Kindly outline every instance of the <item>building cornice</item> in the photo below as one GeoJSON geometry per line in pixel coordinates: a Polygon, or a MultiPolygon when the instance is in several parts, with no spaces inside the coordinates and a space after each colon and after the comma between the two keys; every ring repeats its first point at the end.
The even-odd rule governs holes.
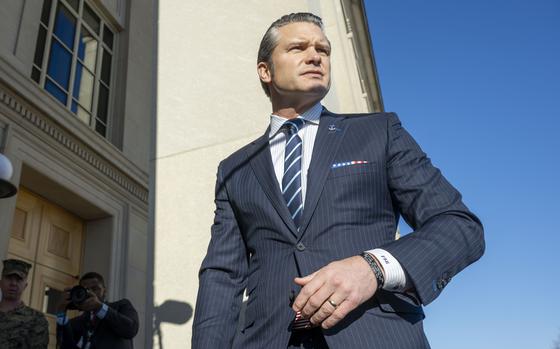
{"type": "MultiPolygon", "coordinates": [[[[34,130],[29,131],[38,131],[44,136],[53,141],[88,164],[95,171],[116,184],[130,194],[145,204],[148,204],[148,184],[147,180],[143,183],[131,177],[126,171],[118,166],[107,157],[104,156],[67,130],[56,123],[47,116],[33,110],[26,103],[22,98],[0,84],[0,104],[12,111],[8,117],[16,116],[21,118],[18,123],[28,130],[30,125],[34,130]],[[22,119],[26,122],[22,124],[22,119]]],[[[111,155],[114,157],[119,157],[123,155],[117,150],[113,150],[111,155]]]]}

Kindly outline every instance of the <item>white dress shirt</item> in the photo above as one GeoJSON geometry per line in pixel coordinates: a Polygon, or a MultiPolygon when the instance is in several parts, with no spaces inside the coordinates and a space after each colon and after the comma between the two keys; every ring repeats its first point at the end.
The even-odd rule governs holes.
{"type": "MultiPolygon", "coordinates": [[[[298,135],[302,140],[302,167],[301,176],[302,198],[303,203],[305,203],[307,183],[307,174],[311,160],[314,145],[319,125],[321,113],[323,108],[321,104],[317,103],[309,109],[298,116],[306,121],[303,127],[299,129],[298,135]]],[[[399,262],[388,252],[382,249],[376,248],[376,249],[365,251],[375,256],[384,272],[385,280],[383,288],[387,290],[398,291],[403,291],[407,286],[407,280],[405,272],[399,262]]],[[[285,133],[279,131],[287,119],[277,115],[272,114],[270,124],[269,143],[275,174],[280,188],[282,188],[282,178],[284,169],[285,133]]]]}

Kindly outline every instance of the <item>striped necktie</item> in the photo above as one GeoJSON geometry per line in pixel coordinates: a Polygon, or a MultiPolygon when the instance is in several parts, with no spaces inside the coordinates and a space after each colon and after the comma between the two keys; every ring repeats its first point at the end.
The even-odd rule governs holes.
{"type": "MultiPolygon", "coordinates": [[[[301,218],[303,214],[302,187],[301,188],[302,154],[302,141],[297,133],[304,126],[305,119],[297,118],[286,121],[282,127],[286,135],[286,142],[284,160],[284,171],[282,181],[282,192],[283,196],[286,201],[288,208],[295,225],[299,231],[301,223],[301,218]]],[[[312,326],[308,319],[303,318],[300,311],[298,312],[291,324],[291,330],[299,330],[312,328],[312,326]]]]}
{"type": "Polygon", "coordinates": [[[286,121],[282,127],[286,134],[286,142],[284,160],[284,171],[282,179],[282,193],[287,205],[292,218],[299,231],[303,210],[301,178],[302,165],[302,140],[297,134],[304,124],[304,119],[297,118],[286,121]]]}

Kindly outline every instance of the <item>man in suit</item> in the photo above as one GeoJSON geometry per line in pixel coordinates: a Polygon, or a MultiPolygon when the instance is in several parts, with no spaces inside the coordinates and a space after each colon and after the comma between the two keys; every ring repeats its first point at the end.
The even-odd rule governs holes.
{"type": "Polygon", "coordinates": [[[114,302],[106,302],[105,297],[106,288],[103,277],[94,271],[85,274],[80,278],[79,285],[87,290],[87,296],[82,300],[77,301],[71,297],[71,289],[65,289],[65,300],[60,304],[61,311],[57,316],[57,341],[60,348],[67,349],[83,348],[94,349],[103,349],[107,348],[116,349],[133,349],[133,340],[138,331],[138,314],[129,300],[125,299],[114,302]],[[70,307],[83,311],[81,315],[71,319],[67,318],[65,310],[70,307]]]}
{"type": "Polygon", "coordinates": [[[311,14],[298,13],[284,16],[273,23],[264,36],[259,49],[257,69],[262,85],[272,104],[271,124],[263,136],[229,156],[218,166],[215,217],[209,246],[199,274],[200,283],[193,327],[193,348],[430,348],[422,327],[422,306],[432,302],[454,275],[479,258],[484,252],[483,230],[479,221],[462,203],[460,194],[448,183],[402,126],[394,113],[338,115],[325,110],[320,103],[330,87],[330,43],[324,33],[321,19],[311,14]],[[415,232],[396,240],[394,234],[401,214],[415,232]],[[244,290],[248,296],[243,324],[237,324],[244,290]]]}

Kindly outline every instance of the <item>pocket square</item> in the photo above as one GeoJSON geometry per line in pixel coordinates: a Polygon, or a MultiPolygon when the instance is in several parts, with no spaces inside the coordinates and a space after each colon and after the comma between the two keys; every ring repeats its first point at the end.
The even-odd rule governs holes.
{"type": "Polygon", "coordinates": [[[337,163],[333,163],[331,166],[332,169],[341,167],[357,165],[363,164],[367,164],[369,162],[366,160],[352,160],[354,161],[341,162],[337,163]]]}

